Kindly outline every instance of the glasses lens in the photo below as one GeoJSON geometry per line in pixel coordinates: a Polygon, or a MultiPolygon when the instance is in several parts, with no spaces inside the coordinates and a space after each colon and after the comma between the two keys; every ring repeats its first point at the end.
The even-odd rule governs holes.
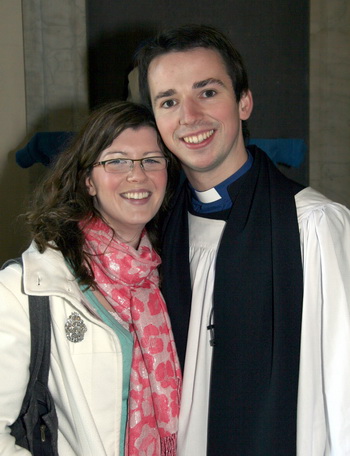
{"type": "Polygon", "coordinates": [[[105,171],[109,173],[128,173],[133,167],[133,163],[138,161],[142,163],[142,168],[147,172],[156,171],[161,170],[166,168],[167,164],[167,159],[164,157],[148,157],[143,159],[138,160],[126,159],[115,159],[109,160],[104,163],[105,171]]]}
{"type": "Polygon", "coordinates": [[[110,160],[105,163],[105,171],[109,173],[121,173],[128,172],[130,169],[132,161],[128,159],[112,159],[114,160],[110,160]]]}
{"type": "Polygon", "coordinates": [[[154,171],[161,170],[165,168],[167,164],[167,161],[165,157],[149,157],[142,160],[142,164],[145,171],[154,171]]]}

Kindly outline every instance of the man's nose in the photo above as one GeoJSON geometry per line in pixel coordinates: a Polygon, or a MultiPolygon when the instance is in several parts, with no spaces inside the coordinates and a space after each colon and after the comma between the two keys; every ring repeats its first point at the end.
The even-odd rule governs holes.
{"type": "Polygon", "coordinates": [[[180,124],[185,125],[189,125],[197,121],[202,115],[201,109],[199,104],[196,100],[190,99],[186,99],[188,100],[183,100],[180,110],[180,124]]]}

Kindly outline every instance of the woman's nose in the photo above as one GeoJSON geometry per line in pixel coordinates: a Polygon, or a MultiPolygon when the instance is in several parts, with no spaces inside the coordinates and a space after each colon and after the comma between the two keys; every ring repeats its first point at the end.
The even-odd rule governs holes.
{"type": "Polygon", "coordinates": [[[127,178],[128,180],[133,181],[141,181],[146,179],[147,175],[142,166],[140,161],[134,161],[132,164],[131,168],[128,173],[127,178]]]}

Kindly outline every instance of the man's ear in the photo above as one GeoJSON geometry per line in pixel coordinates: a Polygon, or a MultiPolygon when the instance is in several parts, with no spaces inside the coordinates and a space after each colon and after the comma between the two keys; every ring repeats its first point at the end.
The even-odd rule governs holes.
{"type": "Polygon", "coordinates": [[[92,176],[87,176],[85,180],[86,187],[89,194],[89,195],[94,196],[96,195],[96,191],[95,186],[91,177],[92,176]]]}
{"type": "Polygon", "coordinates": [[[247,120],[250,116],[252,112],[253,108],[253,98],[252,94],[250,90],[247,90],[249,91],[243,93],[239,102],[239,107],[240,119],[243,120],[247,120]]]}

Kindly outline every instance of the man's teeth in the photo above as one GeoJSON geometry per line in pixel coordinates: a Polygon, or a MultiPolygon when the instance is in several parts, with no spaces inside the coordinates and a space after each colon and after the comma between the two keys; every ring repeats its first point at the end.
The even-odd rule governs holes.
{"type": "Polygon", "coordinates": [[[147,198],[149,195],[150,197],[150,192],[126,192],[128,193],[124,193],[123,196],[128,199],[135,199],[137,200],[147,198]]]}
{"type": "Polygon", "coordinates": [[[214,131],[215,130],[211,130],[204,133],[198,134],[200,135],[195,135],[191,136],[183,137],[183,140],[187,143],[192,143],[197,144],[202,142],[208,138],[213,135],[214,131]]]}

